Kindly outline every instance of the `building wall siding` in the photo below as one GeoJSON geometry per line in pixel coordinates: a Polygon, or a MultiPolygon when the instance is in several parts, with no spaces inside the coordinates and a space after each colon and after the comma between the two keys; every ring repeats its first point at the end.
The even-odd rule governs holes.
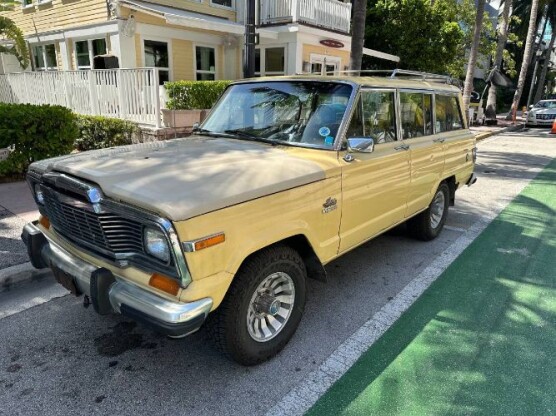
{"type": "Polygon", "coordinates": [[[17,6],[15,10],[10,12],[0,13],[13,20],[26,36],[67,28],[108,21],[108,12],[105,0],[53,0],[52,3],[32,7],[23,9],[17,6]]]}
{"type": "Polygon", "coordinates": [[[194,53],[193,44],[191,41],[173,39],[172,42],[173,66],[174,64],[173,73],[173,78],[175,81],[182,80],[193,80],[195,76],[193,64],[194,53]]]}
{"type": "Polygon", "coordinates": [[[210,5],[210,0],[204,0],[200,2],[188,0],[157,0],[156,3],[163,5],[187,10],[192,12],[210,15],[227,18],[233,21],[236,21],[236,12],[232,10],[216,7],[210,5]]]}
{"type": "Polygon", "coordinates": [[[341,58],[341,65],[339,69],[342,70],[345,66],[349,65],[350,56],[350,52],[339,49],[329,48],[322,46],[317,45],[313,45],[303,44],[303,61],[310,62],[310,54],[317,54],[337,57],[341,58]]]}

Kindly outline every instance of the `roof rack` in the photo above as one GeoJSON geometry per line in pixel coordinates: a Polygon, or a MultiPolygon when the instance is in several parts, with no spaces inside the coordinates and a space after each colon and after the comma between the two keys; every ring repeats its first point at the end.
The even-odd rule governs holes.
{"type": "Polygon", "coordinates": [[[392,70],[358,70],[333,71],[314,73],[317,75],[336,75],[334,74],[347,75],[351,74],[363,76],[366,75],[383,75],[392,79],[401,77],[426,81],[444,83],[461,87],[461,81],[450,76],[446,75],[442,75],[424,72],[415,71],[399,69],[392,70]]]}

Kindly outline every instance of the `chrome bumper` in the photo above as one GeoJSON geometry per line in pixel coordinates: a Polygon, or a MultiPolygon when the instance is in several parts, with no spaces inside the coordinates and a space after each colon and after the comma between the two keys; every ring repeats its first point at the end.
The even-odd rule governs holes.
{"type": "Polygon", "coordinates": [[[46,237],[34,223],[29,223],[23,228],[22,239],[26,245],[32,264],[37,268],[43,268],[50,267],[54,272],[56,279],[66,287],[77,295],[85,294],[91,298],[95,310],[101,314],[116,312],[148,325],[161,332],[174,337],[182,337],[198,330],[205,320],[212,307],[213,299],[207,298],[188,303],[176,302],[169,300],[113,275],[109,270],[95,266],[76,257],[46,237]]]}

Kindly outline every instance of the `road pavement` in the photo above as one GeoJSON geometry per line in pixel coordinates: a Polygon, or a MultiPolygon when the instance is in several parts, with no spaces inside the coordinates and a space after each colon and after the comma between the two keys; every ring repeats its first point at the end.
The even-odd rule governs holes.
{"type": "Polygon", "coordinates": [[[310,378],[339,346],[400,293],[409,284],[479,222],[494,218],[556,154],[556,138],[538,130],[497,135],[480,143],[477,170],[479,180],[476,185],[459,190],[445,230],[436,241],[425,243],[407,238],[402,226],[364,245],[327,266],[329,283],[309,281],[306,313],[297,333],[284,351],[270,362],[251,368],[242,367],[226,360],[209,345],[203,330],[183,340],[170,340],[119,316],[99,317],[91,308],[84,309],[81,300],[59,291],[49,276],[0,293],[0,415],[115,414],[264,415],[293,390],[310,378]]]}

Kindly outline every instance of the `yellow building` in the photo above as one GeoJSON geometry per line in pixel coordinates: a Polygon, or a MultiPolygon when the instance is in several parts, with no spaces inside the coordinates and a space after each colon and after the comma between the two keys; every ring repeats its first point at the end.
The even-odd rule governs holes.
{"type": "MultiPolygon", "coordinates": [[[[187,80],[237,79],[242,76],[242,53],[244,41],[245,0],[108,0],[23,0],[22,6],[7,14],[22,30],[31,47],[32,59],[31,71],[92,69],[94,56],[110,54],[117,57],[120,68],[159,67],[160,81],[187,80]]],[[[351,4],[340,0],[260,0],[257,14],[259,41],[256,52],[256,75],[271,75],[326,71],[334,73],[348,68],[351,40],[350,36],[351,4]]],[[[13,71],[14,65],[4,56],[1,72],[13,71]]],[[[395,57],[367,50],[365,52],[394,61],[395,57]]]]}

